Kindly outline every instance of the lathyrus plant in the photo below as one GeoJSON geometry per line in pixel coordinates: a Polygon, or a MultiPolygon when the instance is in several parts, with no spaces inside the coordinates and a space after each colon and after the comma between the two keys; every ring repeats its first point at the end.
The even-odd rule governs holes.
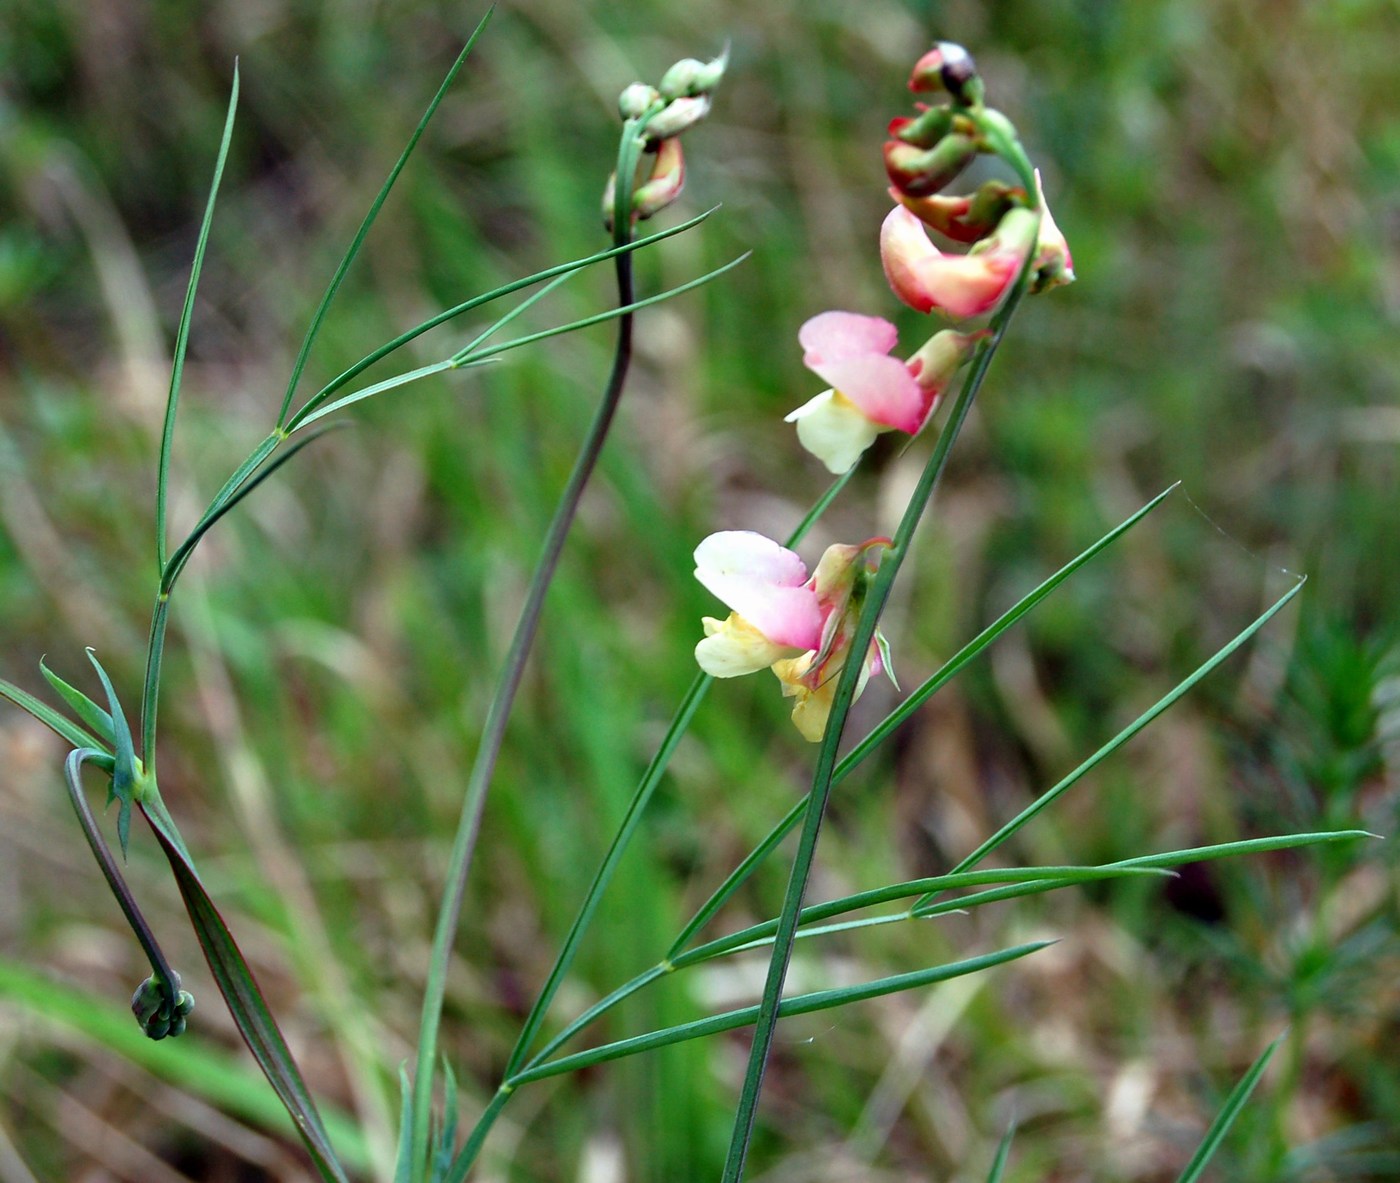
{"type": "MultiPolygon", "coordinates": [[[[975,398],[1022,299],[1074,280],[1070,253],[1010,119],[984,103],[983,84],[967,51],[941,42],[915,64],[910,88],[931,100],[914,116],[894,119],[884,153],[894,206],[878,235],[878,256],[895,297],[938,320],[926,341],[901,361],[893,324],[868,311],[818,311],[797,331],[804,363],[830,387],[791,412],[799,442],[837,477],[782,544],[746,530],[714,533],[695,549],[696,577],[731,610],[726,619],[706,618],[695,656],[702,670],[676,709],[523,1022],[489,1100],[464,1129],[454,1075],[440,1068],[440,1033],[447,976],[488,792],[549,585],[627,382],[635,310],[717,278],[734,263],[668,291],[639,298],[634,291],[631,253],[696,227],[708,214],[639,237],[640,224],[679,198],[686,178],[681,137],[706,117],[725,73],[728,56],[678,62],[653,85],[633,82],[620,95],[621,134],[601,209],[611,242],[597,252],[463,301],[370,351],[300,403],[302,372],[332,303],[395,181],[483,29],[483,19],[431,102],[360,226],[310,320],[270,431],[232,472],[181,541],[171,546],[167,493],[189,325],[237,105],[237,72],[178,331],[157,469],[154,601],[135,732],[115,686],[92,652],[102,703],[42,666],[66,713],[5,682],[0,691],[73,746],[63,771],[79,826],[153,970],[131,1000],[137,1022],[151,1039],[180,1036],[195,1005],[144,919],[84,795],[84,769],[104,777],[123,855],[137,814],[167,859],[214,978],[250,1050],[291,1117],[322,1179],[348,1180],[308,1087],[157,786],[158,709],[167,624],[181,573],[206,534],[351,406],[426,378],[478,366],[515,348],[605,320],[618,326],[611,371],[542,545],[465,784],[429,961],[412,1070],[402,1071],[403,1102],[397,1159],[382,1170],[400,1183],[466,1180],[497,1118],[519,1091],[540,1080],[735,1028],[755,1029],[722,1179],[743,1178],[777,1020],[980,972],[1032,954],[1045,943],[1023,944],[853,986],[785,996],[784,984],[795,941],[868,926],[905,922],[1092,881],[1162,875],[1175,863],[1357,837],[1353,831],[1298,834],[1146,855],[1105,865],[980,869],[978,864],[1249,640],[1298,590],[1293,588],[1186,680],[946,872],[809,905],[806,888],[831,793],[909,717],[1070,576],[1120,539],[1170,494],[1166,491],[1070,562],[971,640],[865,736],[840,753],[851,705],[872,675],[893,675],[892,641],[880,633],[880,616],[975,398]],[[724,879],[648,969],[549,1030],[554,1005],[617,867],[712,681],[767,669],[775,674],[801,737],[817,746],[810,791],[724,879]],[[769,949],[766,982],[758,1003],[579,1050],[565,1050],[596,1019],[658,980],[745,950],[769,949]],[[921,475],[892,535],[829,546],[810,573],[796,548],[843,489],[877,435],[898,431],[916,448],[947,402],[921,475]],[[491,339],[572,275],[605,261],[615,268],[615,305],[582,320],[497,343],[491,339]],[[432,328],[531,287],[537,289],[445,358],[362,387],[358,376],[432,328]],[[770,921],[701,940],[722,906],[800,826],[782,911],[770,921]],[[995,160],[1007,175],[961,197],[944,192],[978,156],[995,160]],[[928,239],[929,228],[968,250],[944,252],[928,239]]],[[[1194,1179],[1263,1070],[1270,1048],[1240,1084],[1181,1179],[1194,1179]]],[[[997,1153],[993,1180],[1007,1167],[1009,1136],[997,1153]]]]}

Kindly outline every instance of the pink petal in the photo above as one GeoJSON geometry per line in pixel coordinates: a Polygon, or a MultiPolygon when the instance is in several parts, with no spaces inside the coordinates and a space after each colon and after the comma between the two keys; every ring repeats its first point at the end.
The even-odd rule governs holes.
{"type": "Polygon", "coordinates": [[[812,368],[857,407],[873,422],[913,434],[921,427],[931,399],[915,379],[904,362],[888,355],[868,355],[837,360],[812,368]]]}
{"type": "Polygon", "coordinates": [[[897,343],[897,331],[894,325],[881,318],[840,311],[828,311],[808,319],[799,329],[799,342],[804,350],[804,364],[813,369],[818,365],[848,357],[870,354],[888,354],[897,343]]]}
{"type": "Polygon", "coordinates": [[[695,549],[696,578],[719,599],[774,643],[802,648],[813,648],[821,630],[821,615],[814,592],[806,586],[807,568],[795,553],[752,531],[727,531],[710,535],[695,549]]]}

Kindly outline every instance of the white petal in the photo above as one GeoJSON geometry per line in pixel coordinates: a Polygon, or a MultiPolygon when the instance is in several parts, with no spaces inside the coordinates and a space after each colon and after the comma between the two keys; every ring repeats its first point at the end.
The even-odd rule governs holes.
{"type": "Polygon", "coordinates": [[[834,474],[842,474],[851,468],[884,428],[865,417],[856,406],[833,390],[827,390],[786,416],[786,421],[796,423],[800,443],[834,474]]]}
{"type": "Polygon", "coordinates": [[[713,677],[726,678],[739,676],[767,668],[790,652],[790,648],[775,644],[737,614],[732,614],[724,621],[706,617],[702,621],[707,637],[697,644],[695,651],[696,660],[702,670],[713,677]]]}

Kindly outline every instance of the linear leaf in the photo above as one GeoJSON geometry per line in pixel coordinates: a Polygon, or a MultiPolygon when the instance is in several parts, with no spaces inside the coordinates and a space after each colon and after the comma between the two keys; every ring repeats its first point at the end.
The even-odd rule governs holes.
{"type": "Polygon", "coordinates": [[[323,1179],[343,1183],[349,1182],[336,1156],[316,1106],[253,975],[225,922],[207,893],[183,849],[159,823],[151,825],[170,864],[187,911],[213,977],[247,1046],[285,1107],[323,1179]]]}
{"type": "MultiPolygon", "coordinates": [[[[885,977],[868,983],[799,995],[783,1000],[778,1008],[779,1018],[809,1013],[919,987],[982,971],[1025,956],[1055,942],[1040,941],[929,969],[885,977]]],[[[526,1083],[662,1047],[754,1024],[761,1007],[752,1005],[676,1026],[617,1041],[555,1060],[523,1071],[509,1078],[505,1084],[513,1089],[526,1083]]]]}
{"type": "Polygon", "coordinates": [[[1195,1183],[1223,1140],[1226,1134],[1261,1078],[1269,1062],[1286,1036],[1286,1031],[1272,1041],[1230,1093],[1221,1110],[1208,1130],[1203,1141],[1178,1179],[1178,1183],[1195,1183]]]}
{"type": "Polygon", "coordinates": [[[160,570],[165,567],[169,473],[176,417],[195,301],[217,198],[233,133],[240,86],[238,65],[235,59],[229,103],[209,194],[198,237],[185,299],[177,331],[159,455],[156,507],[157,559],[160,570]]]}
{"type": "Polygon", "coordinates": [[[39,664],[43,675],[53,688],[69,705],[83,722],[100,736],[109,751],[114,745],[114,733],[112,716],[80,691],[70,685],[53,672],[42,658],[39,664]]]}
{"type": "Polygon", "coordinates": [[[486,11],[453,63],[371,204],[362,222],[339,264],[315,311],[294,363],[277,421],[279,427],[284,425],[312,347],[318,335],[329,307],[363,244],[383,205],[406,163],[494,11],[494,3],[486,11]]]}
{"type": "Polygon", "coordinates": [[[76,748],[103,749],[102,742],[47,704],[10,682],[0,679],[0,695],[22,709],[76,748]]]}
{"type": "Polygon", "coordinates": [[[1256,619],[1163,697],[1052,787],[1000,828],[955,867],[954,872],[969,869],[1003,843],[1086,774],[1176,703],[1197,684],[1233,654],[1300,592],[1306,581],[1305,577],[1300,579],[1256,619]]]}

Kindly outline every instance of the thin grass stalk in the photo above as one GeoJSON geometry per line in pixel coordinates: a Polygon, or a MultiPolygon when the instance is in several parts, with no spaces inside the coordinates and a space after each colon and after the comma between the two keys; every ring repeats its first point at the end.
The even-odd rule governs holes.
{"type": "MultiPolygon", "coordinates": [[[[412,1127],[409,1159],[415,1180],[422,1178],[427,1165],[434,1069],[449,958],[460,918],[465,890],[489,785],[547,592],[583,494],[610,429],[631,363],[633,316],[628,314],[618,317],[618,338],[610,378],[553,517],[486,719],[483,735],[466,787],[433,942],[421,1016],[412,1100],[412,1127]]],[[[635,120],[624,124],[617,159],[618,199],[614,219],[614,246],[622,246],[631,236],[632,183],[641,146],[635,120]]],[[[614,259],[619,305],[630,305],[634,299],[631,255],[623,253],[614,259]]]]}
{"type": "Polygon", "coordinates": [[[781,1006],[781,994],[791,956],[803,900],[833,782],[837,754],[845,720],[856,691],[862,667],[893,581],[908,553],[916,529],[944,471],[953,446],[1025,288],[1033,257],[1029,255],[1008,301],[994,321],[991,339],[982,343],[936,443],[860,612],[848,656],[840,674],[827,727],[821,744],[797,852],[792,867],[755,1026],[755,1031],[721,1183],[739,1183],[743,1177],[760,1095],[781,1006]]]}

